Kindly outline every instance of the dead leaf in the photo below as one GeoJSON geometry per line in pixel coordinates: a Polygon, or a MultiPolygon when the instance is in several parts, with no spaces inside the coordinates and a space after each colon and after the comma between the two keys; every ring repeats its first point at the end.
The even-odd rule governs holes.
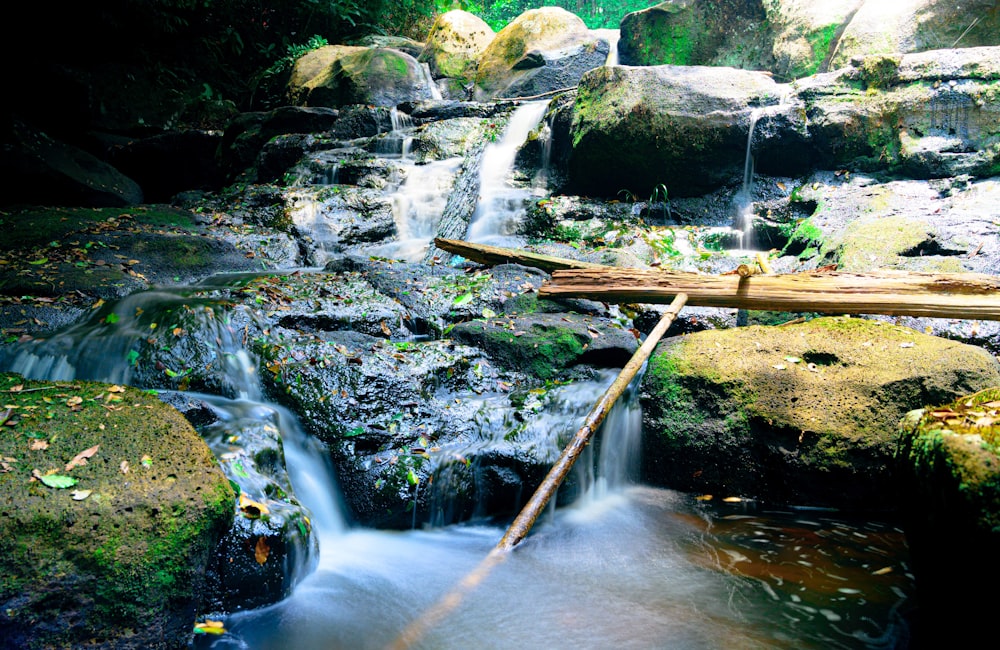
{"type": "Polygon", "coordinates": [[[380,322],[380,327],[382,332],[387,336],[391,336],[391,331],[390,329],[384,320],[380,322]]]}
{"type": "Polygon", "coordinates": [[[722,500],[727,503],[738,503],[744,501],[744,499],[740,497],[727,497],[722,500]]]}
{"type": "Polygon", "coordinates": [[[121,473],[126,474],[129,472],[129,464],[127,460],[123,460],[120,464],[120,469],[121,473]]]}
{"type": "Polygon", "coordinates": [[[92,490],[76,490],[71,493],[72,499],[76,501],[81,501],[87,498],[92,494],[92,490]]]}
{"type": "Polygon", "coordinates": [[[49,446],[47,441],[43,439],[37,439],[32,441],[30,448],[32,450],[46,450],[49,446]]]}
{"type": "Polygon", "coordinates": [[[270,549],[265,537],[262,536],[258,538],[254,551],[255,559],[260,565],[266,564],[270,549]]]}
{"type": "Polygon", "coordinates": [[[79,396],[73,396],[68,398],[66,402],[67,406],[72,408],[82,403],[83,399],[79,396]]]}
{"type": "Polygon", "coordinates": [[[116,385],[112,385],[112,386],[108,388],[108,392],[111,393],[121,393],[125,392],[125,388],[122,386],[116,385]]]}
{"type": "Polygon", "coordinates": [[[241,492],[239,498],[239,508],[246,517],[250,519],[256,519],[269,514],[269,510],[265,504],[254,501],[247,497],[245,493],[241,492]]]}
{"type": "Polygon", "coordinates": [[[95,455],[99,449],[99,445],[96,445],[77,454],[65,467],[65,471],[68,471],[78,466],[82,466],[87,464],[87,459],[95,455]]]}

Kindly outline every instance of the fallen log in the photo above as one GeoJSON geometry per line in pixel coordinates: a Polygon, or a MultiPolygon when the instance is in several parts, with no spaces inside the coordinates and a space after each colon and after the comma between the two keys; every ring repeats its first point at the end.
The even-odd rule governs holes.
{"type": "Polygon", "coordinates": [[[558,269],[601,269],[612,268],[603,265],[557,257],[538,254],[513,249],[473,243],[460,240],[441,238],[434,238],[434,245],[441,250],[463,257],[471,261],[487,265],[495,265],[509,263],[513,263],[543,270],[550,273],[558,269]]]}
{"type": "Polygon", "coordinates": [[[759,310],[848,314],[878,314],[902,316],[1000,320],[1000,277],[973,273],[936,274],[887,271],[863,274],[834,271],[822,271],[775,275],[708,275],[652,269],[631,269],[606,267],[602,269],[576,269],[554,270],[551,279],[542,284],[538,295],[547,299],[584,298],[612,303],[668,303],[676,294],[688,295],[687,305],[759,310]]]}

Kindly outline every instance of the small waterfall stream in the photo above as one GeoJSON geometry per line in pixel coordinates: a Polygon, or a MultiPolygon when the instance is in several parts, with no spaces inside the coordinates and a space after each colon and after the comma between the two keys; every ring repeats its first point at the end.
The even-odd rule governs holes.
{"type": "Polygon", "coordinates": [[[531,191],[512,187],[508,181],[518,149],[523,145],[529,134],[542,120],[548,105],[547,101],[524,102],[511,116],[508,125],[499,139],[486,147],[480,172],[481,185],[479,202],[472,216],[466,240],[478,243],[501,243],[504,237],[515,233],[517,224],[524,213],[526,199],[530,196],[531,191]]]}

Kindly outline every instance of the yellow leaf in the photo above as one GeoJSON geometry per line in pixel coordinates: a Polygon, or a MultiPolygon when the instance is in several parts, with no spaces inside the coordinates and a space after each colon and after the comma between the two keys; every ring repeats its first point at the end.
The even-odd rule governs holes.
{"type": "Polygon", "coordinates": [[[66,405],[70,407],[76,406],[82,403],[83,399],[79,396],[73,396],[66,400],[66,405]]]}
{"type": "Polygon", "coordinates": [[[48,448],[48,444],[46,440],[37,439],[32,441],[30,448],[32,450],[45,450],[48,448]]]}
{"type": "Polygon", "coordinates": [[[257,519],[264,515],[268,515],[269,511],[266,505],[262,503],[256,502],[248,498],[245,493],[241,492],[239,499],[239,507],[244,516],[250,519],[257,519]]]}
{"type": "Polygon", "coordinates": [[[255,546],[255,559],[261,566],[267,561],[270,549],[264,536],[259,537],[255,546]]]}
{"type": "Polygon", "coordinates": [[[72,499],[76,501],[81,501],[87,498],[92,494],[92,490],[76,490],[71,493],[72,499]]]}
{"type": "Polygon", "coordinates": [[[738,503],[743,501],[744,500],[740,497],[727,497],[722,500],[727,503],[738,503]]]}
{"type": "Polygon", "coordinates": [[[126,474],[128,473],[129,469],[129,464],[127,460],[123,460],[120,465],[120,469],[121,473],[126,474]]]}
{"type": "Polygon", "coordinates": [[[696,500],[701,501],[708,501],[712,500],[713,496],[714,495],[707,494],[705,495],[701,495],[696,497],[696,500]]]}

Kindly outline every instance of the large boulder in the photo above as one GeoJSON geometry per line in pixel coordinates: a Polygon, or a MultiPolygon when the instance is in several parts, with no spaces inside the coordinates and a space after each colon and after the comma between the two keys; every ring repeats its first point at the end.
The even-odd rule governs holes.
{"type": "Polygon", "coordinates": [[[765,11],[760,1],[732,0],[668,0],[647,9],[625,15],[621,23],[621,37],[618,44],[620,62],[624,65],[717,65],[756,69],[768,69],[771,63],[770,36],[765,11]]]}
{"type": "Polygon", "coordinates": [[[849,166],[873,169],[892,169],[916,178],[939,178],[964,174],[982,177],[1000,174],[1000,97],[994,88],[1000,76],[1000,47],[982,47],[900,55],[873,55],[854,60],[850,66],[834,73],[806,78],[792,84],[801,103],[816,156],[816,163],[828,169],[849,166]]]}
{"type": "Polygon", "coordinates": [[[930,336],[902,327],[864,319],[826,317],[786,327],[756,326],[696,333],[661,343],[651,360],[643,386],[645,436],[644,478],[685,491],[751,497],[773,502],[869,510],[896,508],[898,495],[893,474],[898,422],[908,410],[947,401],[1000,383],[1000,362],[981,348],[930,336]]]}
{"type": "MultiPolygon", "coordinates": [[[[773,30],[773,39],[771,50],[773,61],[769,68],[781,79],[796,79],[829,70],[833,57],[837,50],[841,35],[857,11],[865,3],[861,0],[780,0],[768,4],[767,15],[773,30]]],[[[884,5],[893,3],[877,3],[884,5]]]]}
{"type": "Polygon", "coordinates": [[[608,41],[590,31],[579,17],[559,7],[544,7],[524,12],[497,34],[481,56],[476,77],[475,99],[482,101],[500,97],[527,97],[576,85],[582,73],[605,64],[610,48],[608,41]]]}
{"type": "Polygon", "coordinates": [[[99,207],[120,207],[137,205],[143,201],[143,192],[138,184],[105,161],[77,147],[54,138],[23,123],[16,123],[3,138],[5,144],[0,151],[0,172],[5,180],[5,189],[1,201],[4,205],[25,204],[36,204],[99,207]]]}
{"type": "Polygon", "coordinates": [[[302,103],[311,106],[322,106],[335,107],[354,104],[362,104],[380,106],[395,106],[402,102],[435,98],[438,92],[425,67],[412,56],[401,51],[388,48],[363,48],[357,51],[342,51],[327,65],[319,69],[315,75],[299,84],[299,80],[305,77],[308,70],[312,70],[315,61],[297,64],[289,84],[291,96],[302,97],[302,103]]]}
{"type": "Polygon", "coordinates": [[[479,56],[487,47],[496,35],[486,22],[471,13],[460,10],[452,10],[438,16],[430,30],[425,47],[418,57],[418,61],[427,62],[434,77],[447,77],[469,82],[475,79],[479,56]]]}
{"type": "Polygon", "coordinates": [[[124,387],[82,382],[51,384],[3,374],[0,379],[6,398],[4,437],[0,438],[0,534],[3,550],[0,554],[0,633],[7,648],[67,647],[180,649],[188,647],[203,595],[206,569],[218,540],[231,524],[235,509],[233,491],[206,444],[179,412],[145,392],[124,387]]]}
{"type": "Polygon", "coordinates": [[[862,2],[841,36],[831,60],[831,69],[842,67],[858,55],[910,53],[950,48],[1000,45],[1000,7],[992,0],[972,0],[959,3],[948,0],[898,0],[891,2],[862,2]]]}
{"type": "Polygon", "coordinates": [[[583,75],[572,111],[573,121],[568,134],[573,146],[568,165],[570,193],[595,196],[614,196],[624,188],[639,196],[649,196],[657,185],[665,184],[670,197],[700,195],[742,175],[752,106],[778,102],[782,87],[766,74],[720,67],[663,65],[644,67],[613,66],[595,69],[583,75]]]}

